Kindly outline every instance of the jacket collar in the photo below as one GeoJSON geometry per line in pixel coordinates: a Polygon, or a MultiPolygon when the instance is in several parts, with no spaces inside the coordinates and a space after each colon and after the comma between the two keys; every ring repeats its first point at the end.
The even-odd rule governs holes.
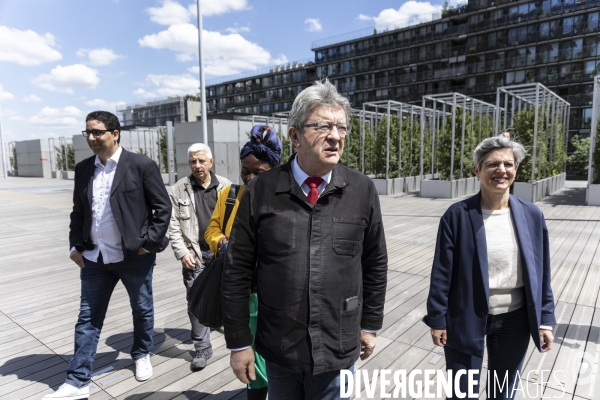
{"type": "Polygon", "coordinates": [[[537,293],[538,281],[535,269],[535,263],[532,243],[527,222],[523,208],[517,197],[510,195],[509,202],[510,207],[516,234],[520,250],[522,265],[522,269],[525,279],[528,279],[529,286],[525,284],[526,288],[531,288],[532,292],[527,294],[529,295],[537,293]]]}
{"type": "Polygon", "coordinates": [[[487,303],[487,309],[489,309],[489,282],[488,263],[487,244],[481,208],[481,191],[474,196],[465,201],[468,211],[473,232],[475,239],[475,250],[477,254],[485,294],[485,298],[487,303]]]}
{"type": "Polygon", "coordinates": [[[114,194],[130,166],[128,159],[129,159],[129,153],[126,149],[122,149],[122,153],[119,157],[114,179],[111,190],[111,195],[114,194]]]}
{"type": "MultiPolygon", "coordinates": [[[[292,167],[292,160],[297,156],[294,154],[287,163],[283,164],[280,168],[280,172],[278,178],[276,188],[276,193],[285,193],[287,192],[292,193],[301,199],[305,200],[308,202],[305,195],[293,176],[292,167]]],[[[345,172],[343,167],[338,164],[333,167],[331,179],[329,183],[321,195],[321,197],[338,189],[347,187],[350,184],[346,178],[345,172]]]]}

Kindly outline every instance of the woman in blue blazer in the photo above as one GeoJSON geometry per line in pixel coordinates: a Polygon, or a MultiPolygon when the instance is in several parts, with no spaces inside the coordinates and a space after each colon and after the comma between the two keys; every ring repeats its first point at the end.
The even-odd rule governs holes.
{"type": "MultiPolygon", "coordinates": [[[[489,399],[513,399],[513,389],[518,387],[517,373],[522,369],[530,336],[541,353],[550,350],[553,342],[552,327],[556,322],[554,314],[554,302],[551,284],[548,230],[542,213],[536,205],[511,195],[509,191],[525,152],[524,146],[500,135],[483,140],[474,151],[474,170],[481,183],[481,191],[469,199],[453,204],[441,218],[432,270],[425,322],[430,328],[434,344],[444,347],[447,371],[453,371],[453,378],[460,370],[481,370],[484,352],[484,337],[488,353],[488,383],[487,393],[489,399]]],[[[467,375],[460,376],[460,386],[453,388],[455,397],[464,398],[463,393],[468,394],[467,375]]],[[[478,384],[473,391],[478,394],[478,384]]]]}

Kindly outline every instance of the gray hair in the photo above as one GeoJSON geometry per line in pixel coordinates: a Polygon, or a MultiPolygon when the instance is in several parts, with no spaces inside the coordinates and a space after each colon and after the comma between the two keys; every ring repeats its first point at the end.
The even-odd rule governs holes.
{"type": "Polygon", "coordinates": [[[524,159],[526,151],[523,145],[517,142],[511,140],[502,134],[496,136],[487,138],[478,144],[473,154],[473,161],[475,166],[479,169],[481,169],[481,165],[489,153],[494,150],[507,148],[512,150],[516,163],[520,164],[523,159],[524,159]]]}
{"type": "Polygon", "coordinates": [[[205,152],[206,156],[210,159],[212,159],[213,158],[211,150],[209,146],[205,144],[201,143],[193,143],[188,149],[188,160],[191,154],[191,153],[200,152],[200,151],[205,152]]]}
{"type": "Polygon", "coordinates": [[[311,114],[318,108],[323,106],[338,107],[344,110],[346,117],[346,123],[349,123],[351,108],[349,101],[343,96],[339,94],[335,86],[328,81],[327,77],[322,81],[317,81],[311,86],[303,90],[296,98],[289,114],[289,126],[292,126],[301,131],[303,130],[302,125],[306,123],[311,114]]]}

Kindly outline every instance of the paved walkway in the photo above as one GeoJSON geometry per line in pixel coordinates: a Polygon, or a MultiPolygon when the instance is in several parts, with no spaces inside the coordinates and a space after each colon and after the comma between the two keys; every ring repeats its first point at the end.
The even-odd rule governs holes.
{"type": "MultiPolygon", "coordinates": [[[[47,179],[10,178],[0,182],[0,397],[10,399],[39,398],[57,387],[64,381],[67,362],[73,351],[73,329],[77,316],[79,301],[79,269],[69,260],[67,237],[73,182],[47,179]]],[[[553,277],[552,283],[557,303],[556,313],[559,323],[555,331],[556,341],[552,351],[541,355],[530,346],[524,371],[527,388],[532,396],[520,392],[520,398],[555,397],[565,399],[600,399],[600,378],[598,374],[600,331],[600,255],[600,208],[584,206],[585,186],[578,182],[568,182],[569,187],[538,203],[544,212],[550,232],[553,277]],[[550,370],[557,379],[548,379],[548,373],[542,370],[550,370]],[[542,380],[551,382],[537,386],[542,380]]],[[[179,265],[169,248],[158,256],[154,277],[156,319],[153,378],[145,383],[138,383],[133,376],[133,364],[128,354],[131,343],[131,313],[123,286],[119,284],[114,292],[100,341],[92,388],[92,399],[201,399],[245,399],[243,385],[236,380],[229,367],[229,358],[221,333],[212,332],[214,355],[207,368],[193,374],[189,368],[193,347],[190,341],[184,289],[179,265]]],[[[371,372],[376,369],[407,370],[444,369],[444,356],[431,342],[427,327],[420,321],[425,312],[430,270],[439,218],[453,200],[425,199],[411,195],[381,196],[390,260],[384,326],[379,335],[375,355],[356,367],[371,372]]],[[[377,388],[375,398],[381,397],[377,388]]]]}

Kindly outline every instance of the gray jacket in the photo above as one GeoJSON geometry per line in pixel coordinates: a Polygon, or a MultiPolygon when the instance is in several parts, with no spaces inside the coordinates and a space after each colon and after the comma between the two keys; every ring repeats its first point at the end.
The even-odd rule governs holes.
{"type": "MultiPolygon", "coordinates": [[[[188,253],[193,253],[198,266],[202,264],[202,254],[199,244],[200,235],[194,194],[189,175],[177,181],[168,193],[173,207],[168,232],[169,239],[176,258],[179,260],[188,253]]],[[[219,182],[217,189],[218,193],[224,188],[231,185],[231,181],[221,176],[216,175],[219,182]]]]}

